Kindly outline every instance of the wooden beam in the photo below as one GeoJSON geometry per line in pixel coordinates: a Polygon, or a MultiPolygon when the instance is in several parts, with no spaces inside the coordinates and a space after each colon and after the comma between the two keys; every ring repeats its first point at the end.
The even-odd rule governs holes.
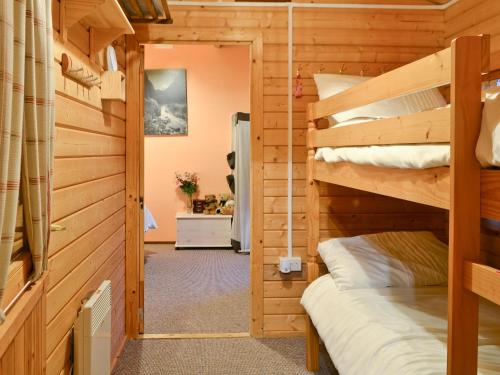
{"type": "Polygon", "coordinates": [[[498,305],[500,305],[500,270],[481,264],[470,262],[465,262],[464,269],[464,284],[465,288],[498,305]]]}
{"type": "Polygon", "coordinates": [[[138,94],[140,87],[140,53],[139,44],[133,35],[126,35],[126,69],[127,73],[126,88],[127,92],[126,113],[126,226],[126,325],[126,333],[129,338],[136,338],[139,333],[139,311],[140,275],[139,256],[140,222],[139,191],[140,167],[139,162],[140,142],[139,138],[141,122],[140,117],[140,98],[138,94]]]}
{"type": "Polygon", "coordinates": [[[139,43],[159,43],[176,41],[179,42],[212,42],[216,43],[227,42],[231,43],[244,42],[252,42],[255,38],[256,32],[251,29],[235,28],[229,29],[222,29],[210,28],[204,29],[183,28],[180,32],[178,27],[174,28],[168,25],[155,23],[157,24],[134,23],[135,34],[139,43]]]}
{"type": "Polygon", "coordinates": [[[379,101],[409,94],[413,92],[440,86],[450,83],[451,75],[451,51],[449,48],[407,65],[366,81],[338,94],[312,104],[311,110],[309,111],[310,119],[318,119],[329,115],[338,113],[379,101]],[[425,72],[424,76],[421,72],[425,72]]]}
{"type": "MultiPolygon", "coordinates": [[[[317,248],[319,243],[320,229],[320,207],[319,184],[315,177],[315,150],[310,140],[314,135],[317,130],[317,123],[311,120],[308,125],[308,144],[307,169],[307,186],[306,191],[307,209],[306,214],[307,218],[307,278],[308,284],[312,283],[319,275],[318,255],[317,248]]],[[[306,366],[308,370],[315,372],[319,370],[319,335],[309,316],[306,320],[306,366]]]]}
{"type": "Polygon", "coordinates": [[[448,375],[476,375],[477,371],[479,302],[476,294],[465,288],[464,281],[464,261],[474,262],[480,260],[480,166],[475,156],[475,150],[481,124],[482,107],[481,103],[482,37],[463,37],[453,41],[451,49],[452,53],[451,112],[452,123],[451,162],[450,173],[451,177],[450,204],[448,306],[448,375]]]}
{"type": "Polygon", "coordinates": [[[449,208],[449,189],[450,185],[449,168],[445,167],[426,169],[407,169],[385,168],[347,163],[329,163],[316,161],[314,167],[314,179],[365,191],[432,206],[447,209],[449,208]]]}
{"type": "Polygon", "coordinates": [[[334,147],[357,146],[380,145],[405,144],[446,143],[450,142],[450,120],[451,116],[449,107],[436,110],[421,112],[395,118],[377,120],[348,126],[334,127],[322,130],[313,130],[309,138],[312,143],[311,147],[334,147]]]}
{"type": "Polygon", "coordinates": [[[264,287],[263,283],[264,273],[263,265],[264,261],[264,112],[263,102],[264,98],[263,67],[263,41],[262,36],[259,32],[251,38],[251,81],[250,112],[252,125],[250,129],[251,143],[251,179],[252,183],[251,200],[251,251],[250,255],[251,279],[251,299],[250,334],[255,337],[263,337],[264,315],[264,287]]]}

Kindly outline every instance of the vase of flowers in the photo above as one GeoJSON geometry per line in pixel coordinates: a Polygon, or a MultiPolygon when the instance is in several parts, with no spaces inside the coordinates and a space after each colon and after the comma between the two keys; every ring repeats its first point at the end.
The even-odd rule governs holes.
{"type": "Polygon", "coordinates": [[[185,172],[183,173],[175,172],[176,180],[177,185],[180,189],[187,197],[187,205],[186,203],[188,213],[192,213],[193,207],[193,196],[198,190],[198,184],[199,178],[196,173],[185,172]]]}

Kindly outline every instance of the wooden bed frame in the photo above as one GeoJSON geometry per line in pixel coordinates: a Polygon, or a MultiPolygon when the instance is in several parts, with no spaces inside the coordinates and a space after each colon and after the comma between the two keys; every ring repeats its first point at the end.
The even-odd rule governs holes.
{"type": "MultiPolygon", "coordinates": [[[[372,79],[341,93],[308,105],[307,170],[308,283],[314,281],[319,275],[317,246],[319,241],[319,182],[331,183],[437,207],[449,209],[448,365],[448,374],[472,375],[477,373],[478,338],[478,295],[500,305],[500,274],[498,270],[480,263],[480,247],[481,217],[500,221],[500,170],[482,170],[474,154],[480,128],[482,110],[481,93],[482,75],[489,70],[490,43],[488,36],[465,36],[453,41],[451,47],[410,64],[372,79]],[[422,144],[427,143],[451,143],[451,166],[421,170],[383,168],[343,163],[329,163],[315,160],[316,148],[350,146],[404,144],[422,144]],[[318,130],[317,125],[321,118],[378,101],[450,84],[451,86],[451,107],[344,127],[318,130]]],[[[307,369],[316,372],[319,367],[319,336],[309,317],[306,325],[307,343],[307,369]]]]}

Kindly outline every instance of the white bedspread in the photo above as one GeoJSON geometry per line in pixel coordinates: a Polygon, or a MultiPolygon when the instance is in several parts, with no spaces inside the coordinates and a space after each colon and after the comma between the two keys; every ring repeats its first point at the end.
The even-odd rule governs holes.
{"type": "MultiPolygon", "coordinates": [[[[446,310],[447,306],[446,287],[363,289],[338,291],[330,274],[319,278],[306,289],[301,301],[310,316],[322,339],[335,365],[341,375],[425,375],[446,373],[446,353],[447,327],[446,310]]],[[[500,308],[485,302],[481,307],[480,349],[478,374],[500,374],[500,308]]]]}

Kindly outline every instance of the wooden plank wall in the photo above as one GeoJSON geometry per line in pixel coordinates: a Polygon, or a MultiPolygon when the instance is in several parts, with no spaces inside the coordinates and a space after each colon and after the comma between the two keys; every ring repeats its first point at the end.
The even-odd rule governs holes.
{"type": "MultiPolygon", "coordinates": [[[[461,0],[449,8],[445,13],[445,27],[446,43],[449,45],[454,38],[465,35],[491,34],[491,69],[496,70],[500,69],[500,2],[493,0],[461,0]]],[[[486,262],[495,267],[500,268],[500,222],[485,220],[483,222],[482,247],[482,254],[486,262]]]]}
{"type": "Polygon", "coordinates": [[[491,34],[491,47],[492,53],[491,68],[494,70],[500,69],[500,3],[496,0],[461,0],[446,10],[445,15],[445,28],[446,44],[451,43],[451,40],[459,36],[466,35],[491,34]]]}
{"type": "MultiPolygon", "coordinates": [[[[437,12],[362,10],[320,10],[303,9],[294,11],[294,72],[299,69],[304,82],[304,97],[293,100],[293,252],[306,260],[305,192],[306,160],[306,109],[308,103],[318,100],[317,93],[312,77],[317,72],[337,73],[343,68],[345,74],[364,75],[376,75],[427,55],[441,48],[444,44],[442,14],[437,12]]],[[[264,104],[266,129],[264,135],[265,154],[264,261],[264,330],[265,336],[303,335],[305,327],[304,311],[298,302],[307,283],[306,266],[301,274],[281,275],[277,269],[278,257],[286,254],[287,234],[286,178],[287,174],[286,69],[286,39],[272,39],[264,48],[265,93],[264,104]]],[[[400,201],[340,187],[323,185],[321,195],[321,239],[388,230],[415,229],[443,229],[446,219],[444,212],[400,201]]]]}
{"type": "MultiPolygon", "coordinates": [[[[125,341],[125,260],[125,102],[101,102],[99,87],[89,90],[62,76],[60,66],[56,66],[56,125],[53,212],[53,222],[64,226],[66,230],[52,233],[49,254],[49,264],[46,318],[47,332],[47,371],[49,375],[69,372],[72,337],[72,327],[82,300],[98,287],[103,280],[110,279],[112,283],[112,361],[119,354],[125,341]]],[[[89,60],[89,29],[81,22],[68,30],[68,41],[62,42],[59,33],[59,1],[53,0],[55,39],[55,61],[59,64],[62,52],[66,52],[82,61],[98,74],[102,67],[102,53],[95,64],[89,60]]],[[[120,68],[124,72],[125,62],[124,38],[118,40],[115,47],[120,68]]]]}
{"type": "MultiPolygon", "coordinates": [[[[266,336],[303,335],[305,326],[304,311],[298,302],[306,285],[306,271],[288,276],[280,274],[277,269],[278,257],[287,253],[287,70],[287,10],[280,8],[223,8],[171,7],[174,24],[170,26],[168,35],[190,34],[191,39],[216,40],[228,33],[243,35],[247,32],[262,31],[264,44],[264,210],[264,270],[263,331],[266,336]]],[[[293,252],[305,259],[305,197],[306,121],[305,112],[307,104],[318,99],[312,76],[315,72],[338,73],[344,63],[345,74],[359,74],[363,70],[366,75],[376,75],[434,52],[444,46],[444,14],[439,11],[353,10],[301,9],[294,12],[294,47],[293,52],[294,72],[299,68],[303,78],[304,96],[293,101],[293,252]]],[[[438,229],[443,235],[446,219],[445,213],[411,204],[347,189],[323,186],[321,227],[322,238],[392,229],[438,229]]]]}

